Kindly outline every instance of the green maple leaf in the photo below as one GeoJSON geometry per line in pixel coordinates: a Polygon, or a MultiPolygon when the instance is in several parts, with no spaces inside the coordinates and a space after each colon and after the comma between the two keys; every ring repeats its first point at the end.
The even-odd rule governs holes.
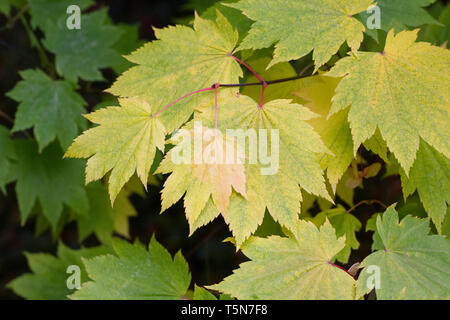
{"type": "Polygon", "coordinates": [[[351,253],[351,249],[359,249],[360,244],[356,237],[355,233],[361,229],[361,222],[353,215],[347,212],[343,207],[339,206],[338,208],[331,209],[321,212],[312,218],[310,219],[317,227],[321,226],[328,219],[336,231],[336,236],[339,237],[345,235],[346,243],[345,247],[336,255],[336,259],[340,262],[347,263],[351,253]]]}
{"type": "Polygon", "coordinates": [[[6,183],[10,182],[11,177],[12,159],[16,158],[14,144],[10,137],[10,133],[8,129],[4,126],[0,126],[0,190],[6,194],[5,187],[4,189],[6,183]]]}
{"type": "MultiPolygon", "coordinates": [[[[396,32],[409,29],[407,27],[418,27],[425,24],[439,24],[423,7],[428,6],[436,0],[377,0],[376,3],[380,10],[380,28],[387,32],[394,28],[396,32]]],[[[374,13],[361,12],[359,16],[360,21],[366,25],[367,33],[376,40],[378,40],[376,29],[369,29],[366,24],[370,21],[370,17],[374,13]]]]}
{"type": "MultiPolygon", "coordinates": [[[[271,135],[279,134],[279,147],[278,154],[274,154],[272,163],[274,167],[278,159],[278,168],[274,174],[261,174],[269,165],[261,163],[261,158],[255,163],[251,163],[251,156],[247,146],[242,146],[242,150],[246,150],[247,159],[246,163],[247,189],[247,198],[234,192],[231,197],[229,209],[223,215],[239,245],[262,223],[266,206],[274,219],[282,225],[288,228],[295,228],[297,217],[300,212],[300,203],[302,199],[299,186],[310,193],[332,201],[326,189],[322,170],[316,158],[315,153],[324,153],[329,152],[318,135],[306,121],[318,116],[308,109],[298,104],[291,103],[291,100],[281,99],[273,100],[264,104],[262,108],[251,98],[243,95],[236,95],[225,92],[219,97],[218,120],[219,127],[224,132],[230,128],[242,129],[244,134],[254,131],[257,137],[260,129],[266,130],[268,143],[267,152],[271,157],[271,135]]],[[[214,126],[210,119],[214,119],[214,110],[210,108],[201,108],[195,118],[210,126],[214,126]]],[[[259,151],[263,144],[257,141],[256,147],[259,151]]],[[[208,210],[208,218],[212,217],[212,212],[208,210]]]]}
{"type": "Polygon", "coordinates": [[[163,299],[167,300],[182,299],[187,292],[191,279],[187,263],[179,251],[173,259],[168,251],[153,238],[149,242],[148,252],[142,244],[131,244],[115,238],[112,244],[116,255],[106,255],[83,260],[88,274],[93,281],[85,282],[80,289],[70,296],[71,299],[143,299],[154,300],[163,299]]]}
{"type": "Polygon", "coordinates": [[[87,14],[81,14],[81,28],[72,30],[67,29],[65,18],[61,18],[55,22],[48,22],[46,37],[43,41],[44,46],[56,56],[55,63],[57,73],[70,81],[76,83],[78,78],[89,81],[102,81],[103,77],[99,69],[106,68],[114,65],[120,59],[120,55],[111,47],[117,42],[121,35],[121,29],[111,25],[106,24],[107,18],[107,10],[103,9],[87,14]]]}
{"type": "Polygon", "coordinates": [[[450,272],[448,268],[450,261],[450,240],[438,235],[429,235],[429,220],[406,216],[399,224],[398,215],[393,206],[386,210],[382,217],[378,216],[376,223],[377,231],[374,235],[374,249],[378,250],[367,257],[360,266],[364,268],[359,276],[357,283],[357,296],[360,297],[370,291],[372,286],[374,277],[379,277],[379,287],[375,288],[377,299],[450,299],[450,272]]]}
{"type": "Polygon", "coordinates": [[[156,153],[156,147],[164,152],[165,130],[158,117],[152,118],[152,108],[145,100],[131,98],[119,100],[121,107],[110,107],[101,109],[85,116],[91,121],[99,125],[86,131],[76,139],[66,152],[65,157],[89,158],[86,169],[86,183],[102,178],[107,172],[111,171],[109,178],[109,191],[111,202],[113,202],[120,190],[136,171],[142,183],[146,186],[150,169],[156,153]]]}
{"type": "Polygon", "coordinates": [[[334,230],[328,220],[319,229],[311,222],[301,220],[297,222],[295,237],[285,238],[274,236],[266,238],[250,237],[241,248],[243,252],[251,261],[242,263],[234,273],[218,284],[209,287],[225,293],[240,299],[354,299],[356,281],[343,270],[330,264],[333,257],[345,247],[345,237],[337,238],[334,230]]]}
{"type": "Polygon", "coordinates": [[[89,7],[94,4],[94,0],[28,0],[29,6],[30,4],[31,22],[33,28],[39,27],[42,30],[46,32],[51,31],[47,27],[48,21],[55,22],[60,18],[65,17],[64,22],[70,16],[67,12],[67,8],[71,5],[75,5],[79,6],[81,10],[87,9],[89,7]]]}
{"type": "Polygon", "coordinates": [[[423,42],[415,43],[417,31],[404,31],[395,35],[392,30],[388,34],[385,48],[383,52],[360,52],[357,57],[347,57],[339,61],[327,75],[339,77],[344,76],[337,88],[330,114],[333,114],[350,106],[348,117],[353,137],[355,154],[360,144],[372,136],[378,127],[389,148],[395,155],[403,169],[408,172],[414,161],[419,145],[420,137],[433,146],[447,157],[450,157],[450,148],[448,143],[450,139],[449,114],[448,109],[450,80],[447,76],[450,71],[450,51],[423,42]]]}
{"type": "Polygon", "coordinates": [[[357,51],[363,39],[364,26],[353,15],[365,10],[372,4],[372,0],[347,0],[338,2],[333,0],[302,1],[294,0],[245,0],[229,6],[240,10],[251,19],[255,21],[248,35],[241,44],[239,49],[257,49],[269,47],[275,43],[274,58],[268,67],[280,62],[294,60],[304,56],[314,49],[313,57],[317,69],[328,61],[345,41],[353,51],[357,51]]]}
{"type": "MultiPolygon", "coordinates": [[[[153,41],[140,48],[126,58],[137,65],[122,74],[109,90],[113,94],[127,97],[142,96],[158,103],[155,107],[155,113],[175,100],[191,92],[208,87],[216,83],[237,83],[242,73],[239,65],[231,56],[238,39],[238,35],[223,15],[217,12],[217,18],[215,22],[195,16],[194,29],[186,26],[178,26],[161,29],[155,29],[155,35],[159,40],[153,41]]],[[[203,92],[186,98],[178,105],[161,113],[158,117],[165,126],[169,133],[178,128],[189,119],[193,112],[195,106],[214,101],[214,92],[203,92]]]]}
{"type": "Polygon", "coordinates": [[[27,299],[36,300],[56,300],[67,299],[68,295],[74,292],[74,289],[69,289],[67,285],[67,281],[71,274],[67,272],[69,266],[74,265],[80,267],[80,282],[82,283],[88,280],[87,274],[82,262],[82,258],[92,258],[99,255],[109,253],[111,250],[106,247],[102,246],[91,248],[85,248],[78,250],[72,250],[68,248],[61,243],[59,243],[56,257],[46,253],[25,253],[28,263],[32,273],[27,273],[16,278],[7,285],[10,288],[17,294],[27,299]]]}
{"type": "Polygon", "coordinates": [[[408,178],[403,170],[400,171],[404,197],[405,199],[417,189],[420,198],[423,205],[436,227],[439,233],[441,233],[441,226],[445,218],[447,209],[447,204],[450,203],[450,160],[438,152],[421,139],[416,159],[410,170],[408,178]]]}
{"type": "Polygon", "coordinates": [[[56,228],[65,204],[77,213],[81,215],[86,214],[89,210],[89,202],[83,184],[83,161],[71,159],[62,159],[63,154],[60,148],[54,143],[50,145],[40,154],[38,150],[36,142],[18,139],[14,141],[16,158],[11,168],[12,175],[16,181],[16,191],[22,222],[25,222],[37,200],[38,200],[44,215],[48,220],[53,228],[56,228]]]}
{"type": "Polygon", "coordinates": [[[35,135],[39,145],[39,151],[41,151],[51,142],[57,138],[62,148],[66,149],[77,135],[80,129],[84,129],[86,125],[85,121],[81,115],[85,111],[84,107],[86,103],[80,95],[76,93],[71,84],[65,81],[61,80],[54,81],[40,70],[27,70],[20,72],[22,80],[6,95],[20,103],[15,116],[14,126],[12,131],[20,131],[33,127],[35,135]]]}

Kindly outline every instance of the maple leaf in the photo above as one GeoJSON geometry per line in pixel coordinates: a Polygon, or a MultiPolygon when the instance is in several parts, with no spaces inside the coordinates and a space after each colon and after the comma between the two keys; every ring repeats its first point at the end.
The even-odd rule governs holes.
{"type": "Polygon", "coordinates": [[[113,239],[112,243],[115,255],[108,254],[90,259],[83,259],[89,277],[93,280],[83,284],[81,288],[68,298],[77,300],[103,299],[107,300],[122,299],[140,299],[157,300],[162,299],[169,300],[182,299],[187,291],[191,280],[188,266],[180,251],[172,258],[170,254],[153,236],[148,247],[148,251],[139,243],[131,244],[119,239],[113,239]]]}
{"type": "MultiPolygon", "coordinates": [[[[275,220],[288,228],[295,228],[297,216],[300,212],[301,193],[299,185],[308,192],[325,198],[332,201],[325,187],[322,169],[317,161],[315,153],[321,153],[329,152],[322,142],[319,136],[306,121],[317,116],[308,109],[289,100],[277,99],[265,103],[262,108],[252,99],[246,96],[225,93],[219,98],[220,104],[218,111],[218,126],[224,131],[230,128],[242,129],[244,134],[250,135],[254,134],[256,141],[249,140],[248,146],[243,146],[246,151],[247,200],[235,192],[231,197],[229,210],[224,215],[224,219],[229,223],[238,244],[242,243],[257,227],[262,222],[266,206],[275,220]],[[250,148],[256,148],[257,152],[267,153],[267,159],[263,159],[260,154],[258,161],[251,160],[250,148]],[[267,136],[267,141],[261,138],[261,134],[267,136]],[[279,146],[272,149],[272,143],[279,146]],[[238,108],[240,116],[235,116],[238,108]]],[[[195,118],[205,123],[215,118],[210,113],[215,111],[210,108],[201,108],[195,118]]]]}
{"type": "Polygon", "coordinates": [[[103,77],[99,69],[106,68],[114,65],[121,57],[112,47],[120,38],[122,30],[114,26],[106,24],[107,18],[107,9],[102,9],[90,13],[81,15],[81,23],[82,27],[78,29],[69,30],[66,25],[66,17],[63,17],[55,22],[48,21],[48,25],[46,28],[46,37],[43,41],[44,46],[51,52],[55,54],[55,64],[58,74],[75,84],[79,78],[90,81],[102,81],[103,77]]]}
{"type": "Polygon", "coordinates": [[[418,37],[422,41],[427,41],[435,45],[444,47],[448,49],[450,48],[450,42],[449,44],[450,34],[450,6],[445,6],[441,3],[437,3],[437,4],[429,9],[433,9],[432,13],[439,21],[440,25],[435,24],[431,24],[423,26],[422,27],[418,37]]]}
{"type": "Polygon", "coordinates": [[[344,248],[337,254],[335,258],[340,262],[347,263],[351,253],[351,249],[358,249],[360,245],[356,237],[355,233],[361,229],[361,222],[353,215],[347,212],[343,207],[339,206],[339,207],[332,209],[326,210],[319,213],[317,215],[310,219],[317,227],[321,226],[328,219],[333,227],[335,228],[337,237],[345,236],[346,244],[344,248]]]}
{"type": "Polygon", "coordinates": [[[327,169],[327,177],[335,193],[337,184],[349,166],[353,158],[353,143],[349,124],[347,120],[348,111],[343,110],[327,118],[332,104],[331,100],[334,94],[335,89],[339,83],[339,79],[322,76],[315,76],[299,80],[295,86],[299,88],[292,93],[308,101],[303,105],[321,116],[308,121],[320,135],[324,143],[333,155],[327,154],[319,155],[322,168],[327,169]]]}
{"type": "MultiPolygon", "coordinates": [[[[408,27],[418,27],[425,24],[440,24],[423,8],[429,5],[436,0],[376,0],[376,6],[379,7],[380,13],[380,28],[387,32],[394,28],[396,32],[404,30],[408,30],[408,27]]],[[[368,12],[363,12],[358,15],[360,21],[366,25],[368,34],[378,41],[377,29],[367,27],[367,23],[372,20],[369,18],[374,14],[373,10],[368,12]]]]}
{"type": "Polygon", "coordinates": [[[378,127],[389,148],[395,155],[403,169],[408,173],[419,147],[419,141],[420,137],[433,146],[447,157],[450,157],[450,149],[448,143],[450,139],[449,114],[449,93],[450,81],[448,77],[450,66],[450,51],[423,42],[415,43],[417,31],[404,31],[394,35],[393,30],[388,33],[384,52],[359,52],[357,58],[349,57],[340,60],[327,75],[338,77],[345,76],[338,85],[330,113],[333,114],[350,106],[348,117],[353,137],[355,154],[360,144],[372,136],[378,127]]]}
{"type": "Polygon", "coordinates": [[[11,7],[21,7],[25,5],[26,0],[3,0],[0,4],[0,13],[4,13],[5,15],[9,15],[10,13],[11,7]]]}
{"type": "Polygon", "coordinates": [[[69,266],[75,265],[80,267],[80,282],[83,283],[88,280],[87,273],[82,262],[82,258],[92,258],[96,256],[105,254],[111,251],[108,247],[103,246],[99,246],[92,248],[84,248],[77,250],[68,249],[61,241],[58,245],[56,257],[46,253],[25,253],[30,268],[32,272],[24,274],[16,278],[6,286],[10,288],[17,294],[27,299],[36,300],[59,300],[66,299],[69,294],[73,293],[75,289],[69,289],[67,285],[68,275],[67,271],[69,266]]]}
{"type": "Polygon", "coordinates": [[[361,297],[372,289],[368,285],[374,277],[373,265],[378,267],[379,287],[375,288],[377,299],[449,299],[450,285],[450,273],[448,269],[450,262],[450,241],[439,235],[429,235],[429,220],[406,216],[399,224],[398,215],[392,205],[385,212],[382,217],[378,216],[376,223],[377,231],[374,235],[374,249],[378,250],[371,254],[361,263],[360,267],[364,267],[358,278],[357,285],[357,297],[361,297]]]}
{"type": "Polygon", "coordinates": [[[120,29],[122,33],[118,41],[113,45],[113,49],[114,49],[121,55],[117,61],[111,65],[114,71],[118,74],[124,73],[127,69],[131,68],[134,64],[129,61],[122,56],[128,54],[135,50],[143,44],[143,41],[139,40],[139,25],[118,24],[116,27],[120,29]]]}
{"type": "Polygon", "coordinates": [[[242,161],[243,155],[237,143],[219,131],[194,124],[194,128],[182,133],[183,137],[175,135],[172,140],[184,139],[169,151],[156,173],[172,173],[166,181],[162,193],[162,211],[174,204],[186,193],[184,200],[186,215],[189,221],[195,221],[211,196],[218,211],[225,215],[229,205],[229,199],[233,189],[246,198],[245,185],[246,181],[244,165],[242,161]],[[175,163],[176,158],[187,146],[193,151],[183,163],[175,163]]]}
{"type": "Polygon", "coordinates": [[[353,15],[365,10],[372,4],[372,0],[346,0],[337,2],[333,0],[304,1],[290,0],[247,0],[227,5],[240,10],[251,19],[255,21],[248,35],[240,45],[238,49],[257,49],[269,47],[276,42],[273,59],[268,68],[277,63],[297,59],[314,50],[313,56],[316,66],[316,70],[330,59],[338,50],[341,45],[346,41],[353,52],[357,51],[363,39],[364,25],[359,22],[353,15]]]}
{"type": "Polygon", "coordinates": [[[8,129],[4,126],[0,126],[0,189],[4,193],[6,193],[5,186],[10,181],[11,177],[12,159],[16,158],[14,144],[10,137],[10,133],[8,129]]]}
{"type": "Polygon", "coordinates": [[[405,199],[417,189],[418,193],[423,205],[436,227],[440,234],[442,230],[441,226],[445,218],[447,209],[447,204],[450,203],[450,160],[430,146],[425,141],[421,140],[416,159],[410,170],[408,178],[403,170],[400,171],[404,197],[405,199]]]}
{"type": "Polygon", "coordinates": [[[79,6],[81,10],[87,9],[89,7],[94,4],[94,0],[28,0],[30,8],[31,18],[31,24],[34,28],[39,27],[43,31],[48,32],[47,25],[48,21],[57,23],[56,22],[59,18],[64,17],[66,20],[68,16],[67,12],[67,8],[71,5],[75,5],[79,6]]]}
{"type": "Polygon", "coordinates": [[[51,142],[57,137],[62,149],[66,149],[77,135],[80,129],[85,129],[86,125],[85,121],[81,115],[85,111],[84,107],[86,103],[80,95],[76,93],[71,84],[65,81],[61,80],[54,81],[40,70],[26,70],[20,72],[22,80],[6,95],[20,103],[15,116],[14,126],[12,131],[20,131],[33,127],[35,135],[39,145],[39,151],[41,151],[51,142]]]}
{"type": "MultiPolygon", "coordinates": [[[[218,11],[225,16],[232,26],[235,27],[238,32],[239,36],[238,44],[246,37],[251,27],[252,21],[243,15],[241,11],[231,7],[227,6],[227,2],[228,3],[238,2],[235,0],[223,0],[215,3],[209,7],[201,13],[201,17],[213,20],[216,20],[217,13],[218,11]]],[[[200,12],[197,8],[197,12],[200,12]]]]}
{"type": "Polygon", "coordinates": [[[296,226],[295,237],[285,238],[274,236],[267,238],[250,237],[241,247],[242,251],[251,261],[245,262],[230,276],[218,284],[208,287],[223,292],[239,299],[276,299],[354,299],[356,281],[343,270],[330,264],[330,260],[345,247],[345,237],[337,238],[334,230],[328,220],[318,229],[312,222],[298,220],[296,226]]]}
{"type": "MultiPolygon", "coordinates": [[[[215,22],[195,16],[194,29],[186,26],[178,26],[161,29],[155,29],[155,35],[159,40],[148,43],[134,52],[126,58],[137,65],[121,75],[109,90],[113,94],[121,96],[143,96],[159,103],[155,107],[155,113],[175,100],[187,94],[216,83],[237,83],[242,74],[239,64],[231,57],[238,38],[237,33],[223,15],[217,12],[217,18],[215,22]]],[[[183,99],[183,103],[174,108],[166,110],[157,116],[170,133],[178,128],[189,119],[193,112],[194,106],[214,100],[214,93],[208,92],[203,92],[183,99]]]]}
{"type": "Polygon", "coordinates": [[[89,211],[89,202],[83,184],[83,161],[71,159],[62,159],[63,154],[60,148],[53,143],[46,148],[42,153],[38,153],[37,144],[33,141],[29,141],[21,139],[15,139],[14,143],[16,158],[11,167],[11,173],[16,181],[16,191],[22,222],[26,220],[37,200],[38,200],[44,215],[48,220],[53,228],[57,227],[58,221],[63,210],[63,204],[67,205],[78,214],[83,215],[89,211]]]}
{"type": "Polygon", "coordinates": [[[111,171],[109,178],[109,195],[112,203],[123,186],[136,171],[142,183],[146,186],[150,167],[154,159],[157,148],[164,152],[165,134],[165,129],[157,117],[152,117],[152,110],[148,102],[141,99],[131,98],[119,100],[121,107],[113,107],[103,108],[85,116],[92,122],[99,125],[88,130],[74,140],[73,144],[66,151],[65,157],[89,158],[86,168],[86,183],[102,178],[107,172],[111,171]]]}

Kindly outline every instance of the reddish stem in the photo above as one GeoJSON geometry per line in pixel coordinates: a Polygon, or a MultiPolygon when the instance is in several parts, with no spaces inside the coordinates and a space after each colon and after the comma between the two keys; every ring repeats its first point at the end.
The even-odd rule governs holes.
{"type": "Polygon", "coordinates": [[[151,115],[151,118],[153,118],[157,116],[161,113],[169,108],[173,105],[182,100],[194,94],[201,93],[199,92],[207,91],[215,89],[214,87],[207,87],[209,88],[205,88],[191,92],[172,102],[154,114],[151,115]]]}
{"type": "Polygon", "coordinates": [[[266,82],[265,81],[263,78],[246,63],[236,57],[232,55],[231,56],[231,57],[241,64],[245,66],[250,72],[252,72],[255,77],[262,83],[266,82]]]}

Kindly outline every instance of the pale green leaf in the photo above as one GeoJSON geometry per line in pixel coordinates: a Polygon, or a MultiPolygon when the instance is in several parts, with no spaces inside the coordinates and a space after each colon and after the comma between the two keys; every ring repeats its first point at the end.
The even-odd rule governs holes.
{"type": "Polygon", "coordinates": [[[398,215],[393,206],[386,210],[382,217],[377,217],[376,227],[377,231],[373,237],[377,244],[374,249],[379,250],[366,257],[360,267],[364,268],[359,275],[357,283],[357,298],[371,291],[372,284],[378,285],[375,277],[379,278],[378,286],[375,290],[378,299],[384,300],[401,299],[450,299],[450,271],[448,267],[450,263],[450,241],[439,235],[429,235],[429,220],[407,216],[399,223],[398,215]]]}

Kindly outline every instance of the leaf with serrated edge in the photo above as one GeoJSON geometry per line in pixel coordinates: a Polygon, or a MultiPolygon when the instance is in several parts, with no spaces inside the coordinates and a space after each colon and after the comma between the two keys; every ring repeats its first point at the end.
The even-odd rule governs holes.
{"type": "Polygon", "coordinates": [[[448,142],[450,138],[449,95],[450,79],[448,75],[450,71],[450,51],[422,42],[415,42],[418,30],[401,32],[395,35],[392,29],[387,36],[386,45],[383,52],[359,52],[357,58],[349,57],[340,60],[327,75],[339,77],[345,76],[338,85],[330,113],[333,114],[350,106],[348,117],[354,141],[354,153],[358,149],[359,145],[372,136],[378,127],[389,148],[395,155],[402,167],[408,172],[414,161],[419,145],[420,137],[433,146],[447,157],[450,157],[450,148],[448,142]]]}
{"type": "Polygon", "coordinates": [[[187,292],[191,279],[187,262],[179,251],[173,258],[167,250],[152,237],[147,250],[144,246],[138,243],[132,244],[117,238],[112,242],[116,256],[110,254],[96,257],[92,259],[83,259],[88,275],[93,280],[83,284],[81,288],[68,298],[76,300],[89,300],[93,299],[116,300],[128,299],[151,300],[181,300],[187,292]]]}
{"type": "Polygon", "coordinates": [[[39,144],[40,151],[57,137],[62,148],[66,149],[79,132],[79,129],[84,129],[86,120],[81,116],[85,111],[84,106],[86,103],[80,95],[76,93],[71,84],[66,81],[60,80],[55,81],[39,70],[34,70],[31,69],[20,72],[22,80],[6,95],[20,103],[15,116],[13,131],[20,131],[32,127],[37,140],[39,144]]]}
{"type": "MultiPolygon", "coordinates": [[[[217,18],[215,22],[195,16],[194,29],[186,26],[172,26],[162,29],[154,29],[157,40],[148,43],[125,58],[138,65],[122,74],[108,91],[118,96],[142,96],[156,102],[154,111],[156,112],[177,99],[191,92],[208,87],[216,83],[237,83],[242,75],[242,71],[239,65],[231,56],[238,39],[237,33],[223,15],[217,12],[217,18]]],[[[214,101],[214,92],[202,92],[186,98],[177,106],[164,111],[158,117],[165,126],[169,133],[178,128],[189,119],[193,112],[195,106],[207,102],[214,101]]]]}
{"type": "Polygon", "coordinates": [[[221,214],[226,214],[229,206],[229,199],[233,189],[246,198],[245,185],[246,181],[244,165],[242,161],[243,154],[239,149],[237,143],[219,131],[198,125],[194,122],[194,128],[175,135],[171,140],[181,140],[176,146],[169,151],[156,173],[172,173],[166,181],[162,193],[162,211],[174,204],[185,193],[184,203],[188,220],[196,221],[211,195],[215,206],[221,214]],[[182,152],[185,147],[189,147],[191,151],[189,155],[189,159],[185,159],[184,163],[178,163],[174,162],[175,157],[182,152]]]}
{"type": "Polygon", "coordinates": [[[365,10],[374,2],[370,0],[343,0],[339,1],[331,0],[302,1],[294,0],[245,0],[234,4],[225,4],[240,10],[251,19],[255,21],[248,34],[239,47],[239,49],[257,49],[269,47],[275,43],[274,58],[268,67],[280,62],[298,59],[313,50],[313,58],[317,69],[328,61],[345,41],[353,51],[357,51],[363,39],[364,25],[352,16],[365,10]]]}
{"type": "MultiPolygon", "coordinates": [[[[92,248],[84,248],[77,250],[68,249],[63,243],[59,243],[56,257],[46,253],[25,253],[30,268],[33,273],[26,273],[16,278],[6,286],[10,288],[17,294],[27,299],[38,300],[58,300],[67,299],[67,296],[75,291],[75,288],[69,289],[67,285],[68,281],[71,274],[67,272],[69,266],[77,266],[81,269],[79,275],[81,284],[89,280],[87,273],[82,262],[82,258],[91,258],[108,253],[112,250],[104,246],[99,246],[92,248]]],[[[76,275],[72,269],[72,276],[76,275]]]]}
{"type": "Polygon", "coordinates": [[[448,267],[450,263],[450,240],[438,235],[429,235],[429,220],[416,218],[408,215],[399,223],[398,215],[393,206],[386,210],[382,217],[377,216],[376,227],[377,231],[374,235],[374,241],[378,245],[373,249],[377,250],[362,261],[360,268],[364,268],[359,275],[357,283],[357,297],[360,297],[372,290],[367,285],[377,284],[377,278],[379,287],[375,289],[377,298],[381,300],[404,299],[450,299],[450,272],[448,267]]]}
{"type": "MultiPolygon", "coordinates": [[[[246,151],[247,201],[237,194],[233,194],[230,201],[230,206],[224,218],[230,225],[238,245],[242,243],[262,222],[266,206],[275,220],[288,228],[295,228],[297,217],[300,212],[301,193],[299,185],[307,191],[332,201],[326,189],[323,176],[323,172],[316,158],[315,153],[324,153],[329,152],[318,135],[306,121],[318,116],[299,104],[292,104],[290,100],[279,99],[266,102],[261,109],[254,100],[246,96],[226,93],[219,98],[218,117],[218,126],[222,131],[232,128],[242,129],[242,135],[256,136],[256,141],[252,141],[252,147],[256,147],[256,152],[260,152],[264,145],[259,137],[266,129],[267,141],[267,154],[272,163],[264,164],[259,157],[255,164],[251,159],[249,138],[245,137],[246,141],[242,147],[246,151]],[[277,133],[279,137],[278,155],[276,149],[272,149],[271,138],[275,139],[277,133]],[[273,170],[273,174],[262,174],[263,169],[267,170],[270,165],[273,170]],[[236,117],[236,109],[240,111],[236,117]]],[[[202,108],[196,115],[196,119],[208,124],[214,117],[212,108],[202,108]]]]}
{"type": "Polygon", "coordinates": [[[112,203],[123,186],[136,171],[142,183],[146,186],[150,168],[153,162],[157,148],[164,152],[165,136],[165,129],[157,117],[152,117],[152,108],[147,101],[135,98],[120,99],[120,107],[113,107],[103,108],[85,116],[91,121],[99,125],[86,131],[76,139],[66,152],[65,157],[89,158],[86,169],[86,183],[102,178],[107,172],[112,171],[109,180],[109,192],[112,203]]]}

